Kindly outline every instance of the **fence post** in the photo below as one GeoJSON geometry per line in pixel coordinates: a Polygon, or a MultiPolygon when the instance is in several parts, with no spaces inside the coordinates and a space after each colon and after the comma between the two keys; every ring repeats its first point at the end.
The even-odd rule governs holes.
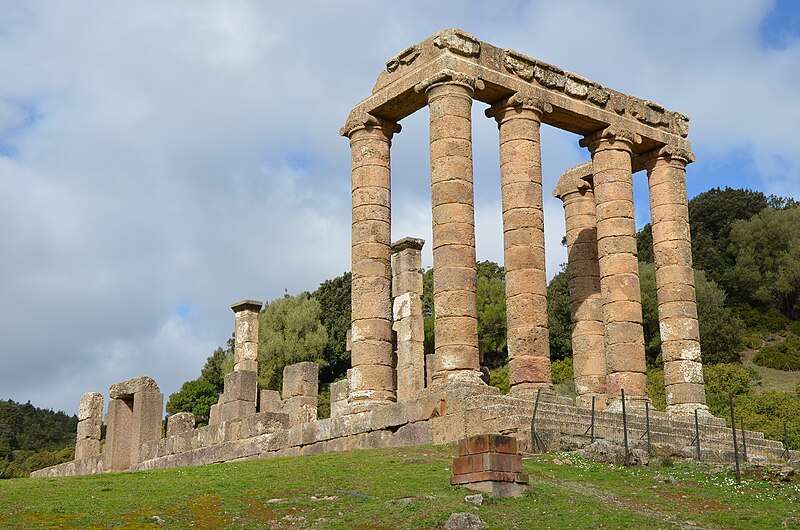
{"type": "Polygon", "coordinates": [[[595,401],[596,397],[594,394],[592,397],[591,420],[591,442],[592,444],[595,440],[595,401]]]}
{"type": "Polygon", "coordinates": [[[649,405],[649,401],[645,401],[646,424],[647,446],[648,452],[648,456],[652,456],[652,452],[651,437],[650,428],[649,405]]]}
{"type": "Polygon", "coordinates": [[[742,446],[743,452],[743,457],[746,463],[748,461],[747,452],[746,440],[744,424],[743,417],[741,419],[740,417],[741,431],[742,446]]]}
{"type": "Polygon", "coordinates": [[[696,408],[694,412],[695,422],[695,427],[696,435],[695,439],[696,445],[696,450],[697,462],[701,461],[701,455],[700,436],[699,427],[698,412],[696,408]]]}
{"type": "Polygon", "coordinates": [[[784,452],[787,463],[790,461],[790,449],[788,433],[788,419],[784,423],[784,445],[785,449],[784,452]]]}
{"type": "Polygon", "coordinates": [[[540,397],[541,389],[537,389],[535,403],[531,421],[531,448],[532,452],[543,452],[543,444],[535,429],[535,425],[539,402],[540,397]]]}
{"type": "Polygon", "coordinates": [[[738,482],[739,484],[741,479],[740,474],[739,459],[735,419],[733,397],[732,392],[729,395],[729,403],[731,419],[731,426],[733,438],[734,452],[735,466],[737,484],[738,482]]]}
{"type": "Polygon", "coordinates": [[[624,389],[621,389],[621,401],[622,405],[623,425],[623,431],[625,454],[625,459],[624,464],[626,467],[630,465],[630,459],[628,443],[628,437],[627,424],[626,411],[625,394],[624,389]]]}

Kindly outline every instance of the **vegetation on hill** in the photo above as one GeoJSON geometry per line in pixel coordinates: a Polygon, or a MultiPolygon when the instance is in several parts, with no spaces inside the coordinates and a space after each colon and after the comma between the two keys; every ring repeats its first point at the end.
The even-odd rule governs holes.
{"type": "Polygon", "coordinates": [[[77,422],[77,416],[69,416],[64,413],[35,407],[30,402],[23,404],[9,400],[0,402],[0,479],[6,478],[27,476],[31,471],[73,459],[77,422]]]}

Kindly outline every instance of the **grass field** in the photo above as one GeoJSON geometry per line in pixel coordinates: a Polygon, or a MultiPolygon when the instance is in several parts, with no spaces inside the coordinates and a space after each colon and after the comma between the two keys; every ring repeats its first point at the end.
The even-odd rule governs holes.
{"type": "Polygon", "coordinates": [[[563,455],[545,455],[526,459],[524,465],[531,478],[531,487],[522,499],[487,499],[479,508],[463,501],[468,491],[449,485],[454,449],[449,445],[350,452],[153,471],[64,478],[19,479],[0,481],[0,528],[196,528],[343,528],[366,529],[436,528],[454,512],[474,512],[491,528],[708,528],[800,528],[800,481],[777,484],[751,477],[736,485],[731,472],[711,473],[708,466],[686,463],[647,468],[624,468],[590,462],[563,455]],[[570,464],[559,463],[568,457],[570,464]]]}

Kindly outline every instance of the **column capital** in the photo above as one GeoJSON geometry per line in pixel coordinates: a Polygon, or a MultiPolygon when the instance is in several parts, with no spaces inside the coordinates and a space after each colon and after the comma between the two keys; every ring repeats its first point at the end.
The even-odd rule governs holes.
{"type": "Polygon", "coordinates": [[[641,135],[629,130],[620,127],[616,125],[611,125],[587,135],[578,142],[581,147],[587,147],[592,153],[604,150],[622,150],[631,152],[633,144],[639,144],[643,141],[641,135]]]}
{"type": "Polygon", "coordinates": [[[665,145],[643,154],[639,158],[648,169],[659,160],[664,160],[671,164],[675,164],[684,167],[690,163],[694,162],[696,159],[695,155],[687,148],[669,145],[665,145]]]}
{"type": "Polygon", "coordinates": [[[553,196],[561,200],[566,203],[573,194],[577,193],[583,196],[589,191],[593,191],[593,183],[592,162],[586,162],[568,170],[562,174],[553,192],[553,196]]]}
{"type": "Polygon", "coordinates": [[[378,117],[365,112],[353,112],[348,118],[345,124],[340,130],[340,135],[345,137],[352,138],[353,133],[363,130],[370,132],[377,129],[389,140],[392,138],[393,134],[401,132],[401,125],[393,121],[378,117]]]}
{"type": "Polygon", "coordinates": [[[414,88],[416,93],[427,93],[434,87],[447,84],[452,85],[458,85],[468,89],[472,94],[476,90],[483,90],[484,84],[482,80],[475,76],[459,72],[449,69],[444,69],[417,84],[414,88]]]}
{"type": "Polygon", "coordinates": [[[485,115],[490,118],[495,118],[499,124],[508,119],[517,117],[522,118],[540,120],[543,115],[553,111],[552,105],[535,97],[517,93],[496,103],[485,111],[485,115]]]}
{"type": "Polygon", "coordinates": [[[253,300],[242,300],[231,305],[231,309],[232,309],[234,313],[238,313],[248,310],[256,312],[260,312],[264,302],[253,300]]]}

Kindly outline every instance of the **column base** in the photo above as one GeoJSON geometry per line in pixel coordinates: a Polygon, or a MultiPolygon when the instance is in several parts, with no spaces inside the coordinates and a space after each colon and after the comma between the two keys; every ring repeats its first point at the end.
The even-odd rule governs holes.
{"type": "Polygon", "coordinates": [[[699,417],[712,417],[714,416],[710,413],[706,404],[696,403],[685,403],[683,404],[667,405],[666,410],[667,414],[674,416],[693,416],[696,410],[699,417]]]}
{"type": "Polygon", "coordinates": [[[432,378],[432,386],[464,385],[487,386],[480,371],[466,370],[454,370],[452,371],[441,371],[434,374],[432,378]]]}
{"type": "MultiPolygon", "coordinates": [[[[625,401],[625,405],[626,413],[644,414],[647,402],[650,406],[652,410],[652,404],[649,398],[645,396],[626,396],[625,401]]],[[[609,399],[608,403],[605,408],[605,412],[611,412],[622,413],[622,399],[618,396],[609,399]]]]}
{"type": "Polygon", "coordinates": [[[523,399],[534,399],[539,391],[553,391],[554,386],[550,383],[522,383],[511,386],[509,393],[510,396],[523,399]]]}
{"type": "MultiPolygon", "coordinates": [[[[577,407],[588,408],[592,408],[592,394],[585,394],[583,395],[576,396],[575,402],[577,407]]],[[[595,411],[602,411],[606,409],[607,403],[607,396],[604,394],[594,394],[595,400],[595,411]]]]}

